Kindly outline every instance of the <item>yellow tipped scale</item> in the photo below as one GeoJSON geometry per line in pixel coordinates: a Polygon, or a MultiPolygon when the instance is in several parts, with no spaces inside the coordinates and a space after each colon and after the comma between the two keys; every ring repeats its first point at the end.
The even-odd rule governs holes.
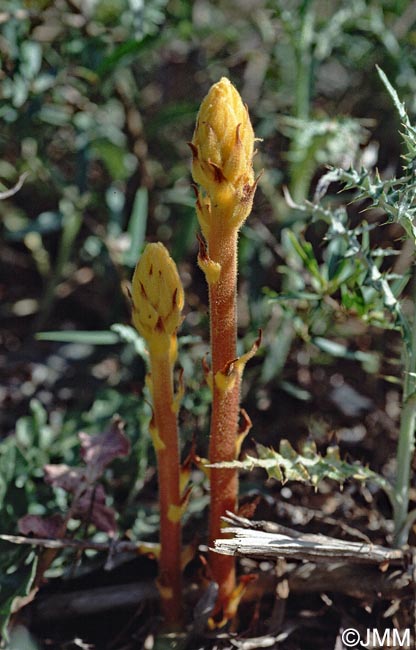
{"type": "Polygon", "coordinates": [[[252,163],[255,139],[247,108],[236,89],[227,78],[223,77],[219,82],[213,85],[201,105],[192,141],[190,145],[193,153],[192,174],[195,182],[203,188],[205,194],[198,194],[197,203],[197,213],[203,233],[208,239],[210,230],[217,218],[221,218],[223,227],[239,228],[250,213],[256,185],[252,163]]]}
{"type": "Polygon", "coordinates": [[[170,350],[172,361],[176,358],[176,331],[182,321],[181,313],[184,303],[184,293],[175,263],[162,243],[158,242],[147,245],[137,265],[133,276],[132,285],[133,312],[132,319],[135,327],[148,344],[150,353],[156,356],[164,355],[166,350],[170,350]]]}

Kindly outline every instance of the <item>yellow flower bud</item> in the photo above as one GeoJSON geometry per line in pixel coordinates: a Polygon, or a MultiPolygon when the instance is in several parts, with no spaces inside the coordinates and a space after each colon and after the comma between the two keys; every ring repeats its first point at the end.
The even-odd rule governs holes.
{"type": "Polygon", "coordinates": [[[184,293],[176,266],[163,244],[159,242],[147,245],[137,265],[133,276],[132,287],[133,313],[132,317],[133,323],[139,333],[146,341],[152,354],[159,355],[169,353],[174,359],[176,355],[176,331],[182,321],[181,313],[184,303],[184,293]]]}
{"type": "Polygon", "coordinates": [[[209,231],[214,219],[219,216],[233,227],[239,227],[248,215],[251,209],[255,186],[252,163],[254,143],[255,139],[247,108],[243,103],[239,93],[227,78],[223,77],[219,82],[213,85],[201,105],[192,141],[190,145],[193,153],[192,174],[195,182],[201,185],[207,196],[198,195],[197,204],[197,213],[205,236],[209,236],[209,231]]]}

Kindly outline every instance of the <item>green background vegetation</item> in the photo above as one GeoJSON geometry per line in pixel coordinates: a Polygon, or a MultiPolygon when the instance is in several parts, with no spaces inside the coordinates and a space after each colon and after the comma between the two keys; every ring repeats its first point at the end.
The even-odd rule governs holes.
{"type": "MultiPolygon", "coordinates": [[[[196,433],[200,454],[205,454],[210,393],[203,382],[200,360],[207,351],[207,296],[202,274],[195,268],[197,230],[187,142],[191,139],[198,105],[211,84],[226,74],[247,102],[259,144],[254,166],[261,175],[253,212],[241,234],[239,320],[242,349],[247,349],[260,326],[264,330],[263,349],[246,373],[243,400],[254,422],[253,438],[278,448],[279,439],[288,438],[294,446],[310,435],[318,445],[328,443],[335,430],[351,457],[390,477],[395,450],[402,378],[400,324],[376,286],[368,281],[368,264],[357,258],[353,238],[385,276],[406,315],[413,313],[412,286],[406,287],[412,268],[413,240],[403,242],[403,224],[392,213],[387,226],[386,207],[367,191],[347,209],[353,235],[342,240],[334,235],[334,221],[311,219],[310,211],[301,209],[304,199],[312,200],[327,165],[344,168],[377,167],[383,180],[401,175],[403,149],[399,115],[375,68],[382,67],[412,119],[416,112],[416,10],[411,0],[337,2],[305,0],[182,1],[178,0],[3,0],[0,11],[0,192],[11,187],[27,172],[23,186],[14,196],[0,202],[1,225],[0,272],[0,384],[2,442],[0,448],[0,500],[2,532],[16,533],[17,520],[27,513],[49,514],[66,508],[66,496],[42,482],[42,466],[49,462],[79,463],[77,430],[103,431],[114,413],[121,414],[133,445],[130,458],[116,461],[106,475],[110,504],[118,511],[120,530],[130,529],[134,538],[155,537],[157,530],[154,496],[154,459],[147,431],[149,408],[142,396],[146,361],[142,343],[129,327],[130,311],[127,288],[144,240],[165,242],[179,267],[187,295],[186,319],[180,333],[181,363],[185,372],[186,393],[181,416],[184,448],[196,433]],[[325,397],[343,384],[354,390],[341,407],[325,397]],[[376,423],[365,415],[388,413],[376,423]],[[356,431],[356,448],[346,433],[356,431]],[[386,247],[402,253],[392,258],[386,247]],[[284,200],[284,186],[293,200],[284,200]]],[[[13,596],[24,593],[33,571],[33,552],[2,543],[0,557],[2,620],[6,621],[13,596]]],[[[334,177],[324,200],[334,210],[354,198],[355,177],[347,194],[337,194],[348,177],[334,177]]],[[[199,476],[200,484],[190,505],[189,518],[201,519],[207,499],[199,476]]],[[[71,561],[69,552],[54,563],[56,576],[71,561]]],[[[381,499],[381,510],[390,517],[389,506],[381,499]]],[[[243,495],[254,487],[248,481],[242,485],[243,495]]]]}

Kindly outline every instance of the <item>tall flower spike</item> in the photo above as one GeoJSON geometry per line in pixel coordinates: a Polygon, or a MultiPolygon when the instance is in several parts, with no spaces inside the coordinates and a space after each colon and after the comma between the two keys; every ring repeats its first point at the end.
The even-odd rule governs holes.
{"type": "MultiPolygon", "coordinates": [[[[209,289],[211,348],[211,373],[212,399],[209,458],[211,464],[234,461],[241,440],[239,431],[240,397],[240,385],[244,362],[249,358],[245,355],[238,360],[236,345],[237,339],[237,242],[239,229],[251,211],[256,184],[252,164],[255,138],[247,110],[238,92],[227,78],[223,78],[214,84],[201,104],[191,145],[193,157],[192,172],[194,180],[199,186],[196,190],[196,211],[205,241],[200,238],[198,263],[205,275],[209,289]]],[[[221,521],[227,511],[236,512],[238,495],[238,478],[236,469],[213,467],[210,471],[210,501],[209,546],[214,547],[214,540],[222,536],[221,521]]],[[[209,559],[212,575],[219,588],[217,607],[225,612],[230,611],[227,603],[231,602],[235,587],[235,572],[234,559],[211,552],[209,559]]]]}
{"type": "Polygon", "coordinates": [[[184,293],[175,263],[162,243],[158,242],[147,245],[137,265],[133,276],[132,285],[133,311],[133,324],[147,343],[151,353],[157,356],[165,353],[166,349],[171,350],[172,360],[176,358],[176,331],[182,321],[181,313],[184,303],[184,293]]]}
{"type": "Polygon", "coordinates": [[[192,173],[194,179],[203,189],[205,194],[199,196],[197,202],[197,213],[204,235],[208,238],[209,231],[216,219],[221,219],[223,227],[239,228],[250,213],[256,184],[254,178],[252,163],[254,144],[255,139],[247,108],[243,103],[238,92],[228,79],[223,77],[219,82],[213,85],[201,105],[192,141],[190,144],[193,156],[192,173]]]}

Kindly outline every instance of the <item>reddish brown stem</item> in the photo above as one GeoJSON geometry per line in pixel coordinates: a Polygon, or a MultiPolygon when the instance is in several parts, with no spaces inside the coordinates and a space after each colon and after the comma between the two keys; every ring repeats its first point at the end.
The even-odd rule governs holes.
{"type": "Polygon", "coordinates": [[[181,523],[177,516],[173,516],[173,509],[177,515],[180,509],[180,484],[179,479],[180,465],[177,417],[174,405],[173,382],[173,365],[168,353],[163,356],[151,357],[151,368],[152,390],[155,424],[164,447],[157,450],[160,516],[160,535],[161,551],[159,563],[159,584],[163,612],[166,626],[172,628],[178,627],[182,619],[181,535],[181,523]]]}
{"type": "MultiPolygon", "coordinates": [[[[240,388],[239,375],[237,372],[234,385],[228,391],[221,390],[216,386],[215,377],[216,373],[222,371],[227,364],[236,358],[237,317],[236,302],[237,270],[237,240],[238,234],[236,230],[222,232],[217,226],[208,243],[210,258],[221,265],[221,273],[218,281],[210,285],[210,309],[213,392],[209,456],[210,463],[235,460],[236,452],[236,441],[239,413],[239,396],[240,388]]],[[[221,518],[227,510],[235,512],[238,498],[238,475],[236,470],[212,468],[210,476],[211,502],[209,537],[211,546],[216,538],[221,537],[221,518]]],[[[211,552],[209,561],[214,580],[219,584],[219,603],[225,602],[235,587],[235,563],[232,557],[224,556],[211,552]]]]}

